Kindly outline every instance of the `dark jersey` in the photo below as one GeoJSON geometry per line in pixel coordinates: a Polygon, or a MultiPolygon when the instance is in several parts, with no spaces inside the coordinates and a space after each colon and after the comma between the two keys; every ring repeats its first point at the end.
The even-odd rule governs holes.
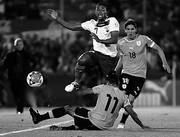
{"type": "Polygon", "coordinates": [[[31,57],[31,55],[27,52],[23,50],[21,51],[15,51],[8,53],[4,61],[4,68],[7,69],[8,69],[8,76],[9,80],[26,80],[26,77],[28,73],[32,71],[33,65],[34,63],[35,65],[35,63],[31,57]]]}

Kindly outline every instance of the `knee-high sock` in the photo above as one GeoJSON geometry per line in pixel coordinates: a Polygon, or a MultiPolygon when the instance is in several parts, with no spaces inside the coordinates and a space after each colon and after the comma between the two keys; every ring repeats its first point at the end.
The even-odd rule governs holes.
{"type": "Polygon", "coordinates": [[[125,110],[124,112],[120,122],[121,123],[125,124],[126,121],[129,115],[125,110]]]}
{"type": "Polygon", "coordinates": [[[41,120],[44,120],[52,118],[58,118],[63,116],[67,114],[64,108],[65,107],[58,107],[60,108],[56,108],[51,111],[48,112],[42,115],[41,116],[41,120]]]}
{"type": "Polygon", "coordinates": [[[82,80],[84,75],[82,74],[85,74],[85,66],[81,66],[77,64],[76,63],[75,72],[75,81],[79,84],[80,84],[82,80]]]}

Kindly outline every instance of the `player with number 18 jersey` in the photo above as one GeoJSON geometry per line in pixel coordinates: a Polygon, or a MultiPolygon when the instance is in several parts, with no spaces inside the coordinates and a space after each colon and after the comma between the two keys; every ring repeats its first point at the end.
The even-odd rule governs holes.
{"type": "Polygon", "coordinates": [[[151,48],[152,48],[155,43],[147,36],[143,35],[137,35],[136,39],[132,40],[129,40],[125,37],[118,41],[118,45],[117,49],[120,51],[123,56],[122,55],[123,68],[122,73],[124,73],[138,77],[146,78],[147,64],[146,51],[147,53],[147,46],[151,48]]]}
{"type": "MultiPolygon", "coordinates": [[[[146,78],[147,68],[147,47],[152,48],[157,51],[157,52],[161,59],[164,69],[170,72],[170,69],[166,59],[164,53],[160,47],[152,40],[147,36],[145,35],[141,35],[137,33],[137,26],[136,22],[132,19],[128,19],[125,23],[125,29],[126,37],[123,38],[118,41],[117,48],[118,52],[121,57],[115,69],[116,70],[118,70],[122,63],[122,69],[120,77],[119,87],[122,91],[123,89],[129,97],[128,97],[132,105],[134,101],[137,97],[138,97],[140,93],[146,78]]],[[[128,116],[129,115],[125,112],[120,122],[122,126],[119,126],[123,128],[126,120],[128,116]]]]}

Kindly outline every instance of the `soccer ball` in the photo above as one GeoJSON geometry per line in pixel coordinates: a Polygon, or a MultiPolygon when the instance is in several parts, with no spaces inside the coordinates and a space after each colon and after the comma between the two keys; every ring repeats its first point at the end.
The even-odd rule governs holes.
{"type": "Polygon", "coordinates": [[[31,72],[27,75],[27,79],[26,80],[29,86],[32,87],[40,87],[42,85],[43,81],[43,77],[41,73],[37,71],[33,71],[31,72]]]}

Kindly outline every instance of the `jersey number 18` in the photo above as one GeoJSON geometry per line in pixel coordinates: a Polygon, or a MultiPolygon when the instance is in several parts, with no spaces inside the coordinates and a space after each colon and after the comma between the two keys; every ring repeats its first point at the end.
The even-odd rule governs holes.
{"type": "Polygon", "coordinates": [[[133,59],[131,58],[136,58],[136,53],[134,52],[129,52],[130,58],[133,59]]]}

